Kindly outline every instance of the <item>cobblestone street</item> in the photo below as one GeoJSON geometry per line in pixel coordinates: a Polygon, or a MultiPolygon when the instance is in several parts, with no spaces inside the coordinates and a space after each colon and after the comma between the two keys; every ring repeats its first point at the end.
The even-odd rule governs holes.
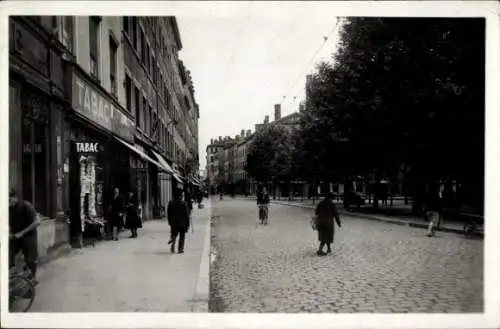
{"type": "Polygon", "coordinates": [[[268,226],[257,225],[257,208],[254,200],[238,200],[227,197],[223,201],[212,199],[213,226],[212,231],[212,249],[217,253],[211,268],[211,287],[210,310],[214,312],[366,312],[389,313],[421,312],[428,313],[459,312],[483,312],[483,241],[473,240],[451,233],[438,232],[435,238],[427,238],[426,230],[351,217],[342,217],[342,227],[336,231],[333,253],[325,257],[316,256],[317,234],[310,227],[311,210],[294,207],[272,204],[269,213],[270,222],[268,226]]]}

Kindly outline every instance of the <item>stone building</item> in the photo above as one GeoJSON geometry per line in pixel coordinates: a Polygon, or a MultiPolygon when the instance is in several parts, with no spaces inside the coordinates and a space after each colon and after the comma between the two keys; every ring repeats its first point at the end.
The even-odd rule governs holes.
{"type": "Polygon", "coordinates": [[[74,246],[80,246],[88,218],[103,222],[107,219],[109,201],[115,187],[124,195],[130,191],[138,192],[143,208],[143,220],[150,219],[159,213],[171,196],[171,186],[164,182],[178,181],[181,186],[184,182],[187,155],[194,159],[192,167],[197,171],[197,123],[199,113],[190,79],[182,80],[177,52],[181,48],[179,32],[174,17],[151,18],[147,17],[136,18],[111,16],[30,16],[10,18],[9,59],[9,87],[10,93],[9,116],[10,135],[9,186],[17,189],[23,198],[33,203],[37,212],[45,218],[39,230],[41,255],[70,240],[74,246]],[[65,232],[67,224],[60,220],[66,214],[70,220],[69,232],[65,232]],[[186,126],[190,126],[191,133],[186,133],[186,126]],[[195,145],[190,150],[186,145],[195,145]]]}

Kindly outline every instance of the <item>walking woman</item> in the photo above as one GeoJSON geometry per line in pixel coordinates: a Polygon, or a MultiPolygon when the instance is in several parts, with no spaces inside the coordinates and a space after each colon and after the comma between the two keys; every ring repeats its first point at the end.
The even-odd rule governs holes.
{"type": "Polygon", "coordinates": [[[142,223],[141,219],[139,215],[139,204],[137,196],[134,192],[129,192],[129,196],[128,201],[126,207],[126,219],[125,228],[130,229],[131,233],[130,238],[137,238],[137,229],[142,227],[142,223]]]}
{"type": "Polygon", "coordinates": [[[339,228],[341,225],[340,218],[336,206],[333,201],[333,195],[331,192],[326,194],[325,198],[319,203],[316,210],[318,237],[320,244],[317,253],[318,256],[323,256],[327,254],[332,252],[331,245],[333,244],[335,231],[334,216],[339,228]],[[327,251],[326,254],[323,250],[326,245],[327,247],[327,251]]]}

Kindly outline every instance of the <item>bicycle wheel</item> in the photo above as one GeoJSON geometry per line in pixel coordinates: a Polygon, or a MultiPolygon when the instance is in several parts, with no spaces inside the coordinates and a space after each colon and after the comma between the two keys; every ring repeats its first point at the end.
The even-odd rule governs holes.
{"type": "Polygon", "coordinates": [[[23,276],[19,275],[16,275],[9,278],[9,312],[27,312],[31,307],[34,301],[35,295],[35,288],[34,284],[30,280],[23,276]]]}
{"type": "Polygon", "coordinates": [[[463,230],[466,236],[470,236],[473,230],[473,225],[470,223],[466,223],[464,226],[463,230]]]}

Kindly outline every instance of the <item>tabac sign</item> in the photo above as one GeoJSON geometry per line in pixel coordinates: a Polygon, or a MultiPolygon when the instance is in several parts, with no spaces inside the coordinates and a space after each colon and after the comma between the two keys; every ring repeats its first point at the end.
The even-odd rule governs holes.
{"type": "Polygon", "coordinates": [[[133,141],[135,128],[134,122],[123,113],[111,98],[84,80],[75,73],[73,76],[73,90],[72,103],[74,110],[106,129],[129,141],[133,141]]]}
{"type": "Polygon", "coordinates": [[[80,154],[80,153],[84,153],[88,154],[97,153],[101,151],[103,151],[103,147],[101,146],[99,142],[86,142],[88,141],[82,142],[77,142],[79,141],[75,142],[76,152],[80,154]]]}

